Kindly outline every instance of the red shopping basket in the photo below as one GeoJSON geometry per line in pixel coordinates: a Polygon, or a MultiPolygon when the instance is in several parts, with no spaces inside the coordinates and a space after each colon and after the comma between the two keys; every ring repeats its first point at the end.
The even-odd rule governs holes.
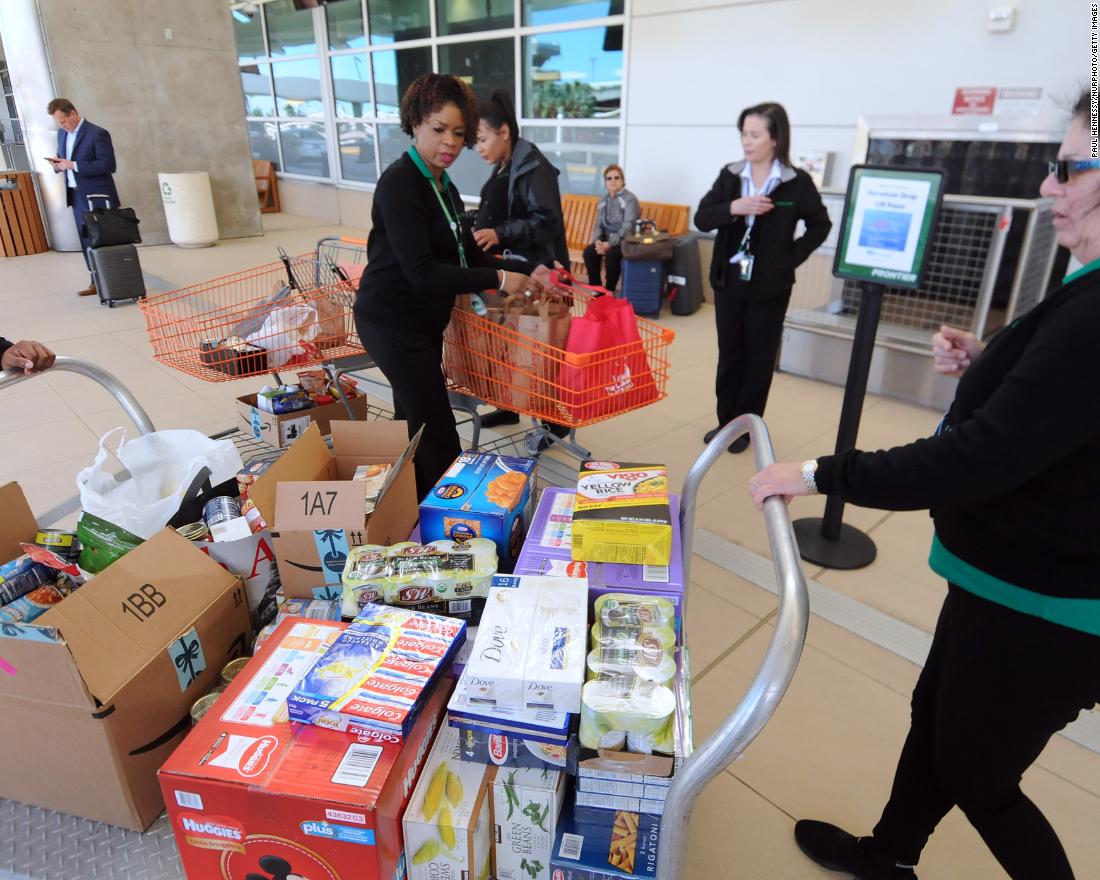
{"type": "Polygon", "coordinates": [[[148,336],[158,362],[205,381],[218,382],[334,361],[365,354],[355,330],[352,309],[355,297],[355,285],[344,281],[322,284],[313,252],[146,298],[139,303],[146,320],[148,336]]]}
{"type": "MultiPolygon", "coordinates": [[[[652,404],[666,397],[669,368],[669,350],[675,333],[655,323],[635,316],[638,340],[585,354],[569,352],[522,333],[505,323],[502,315],[483,316],[455,308],[445,334],[444,371],[452,388],[503,408],[570,427],[582,427],[652,404]]],[[[565,273],[554,274],[572,283],[563,289],[574,320],[585,315],[596,296],[565,273]]]]}

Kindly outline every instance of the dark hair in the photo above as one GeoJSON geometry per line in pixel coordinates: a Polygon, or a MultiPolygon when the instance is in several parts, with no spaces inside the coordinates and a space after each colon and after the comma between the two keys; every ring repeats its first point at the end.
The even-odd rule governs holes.
{"type": "Polygon", "coordinates": [[[781,104],[774,102],[766,102],[743,109],[739,117],[737,125],[739,132],[743,130],[744,121],[749,115],[762,116],[766,121],[769,134],[775,142],[775,156],[783,165],[791,166],[790,153],[790,125],[786,111],[781,104]]]}
{"type": "Polygon", "coordinates": [[[625,187],[625,173],[620,165],[616,163],[611,163],[604,168],[603,173],[603,177],[606,178],[607,173],[614,170],[618,171],[622,179],[623,183],[625,187]]]}
{"type": "Polygon", "coordinates": [[[1080,118],[1083,122],[1088,123],[1090,119],[1092,102],[1091,93],[1090,89],[1086,88],[1081,91],[1072,109],[1073,118],[1080,118]]]}
{"type": "Polygon", "coordinates": [[[455,105],[461,113],[465,130],[465,147],[472,148],[476,143],[478,114],[476,97],[469,85],[451,75],[430,73],[421,75],[409,86],[402,97],[400,115],[401,129],[408,137],[413,137],[413,129],[423,123],[430,115],[449,103],[455,105]]]}
{"type": "Polygon", "coordinates": [[[51,100],[47,106],[47,113],[52,116],[56,112],[60,111],[67,115],[72,113],[76,109],[74,105],[68,98],[58,97],[51,100]]]}
{"type": "Polygon", "coordinates": [[[519,138],[519,128],[510,92],[499,89],[493,92],[489,99],[481,102],[479,111],[480,119],[499,132],[503,125],[508,125],[510,138],[513,147],[519,138]]]}

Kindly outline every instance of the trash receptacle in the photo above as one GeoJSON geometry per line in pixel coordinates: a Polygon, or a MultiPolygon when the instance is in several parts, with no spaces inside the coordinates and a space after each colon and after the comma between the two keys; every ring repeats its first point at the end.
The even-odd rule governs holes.
{"type": "Polygon", "coordinates": [[[187,173],[158,173],[161,195],[171,241],[181,247],[193,248],[213,246],[217,241],[219,236],[208,172],[187,173]]]}

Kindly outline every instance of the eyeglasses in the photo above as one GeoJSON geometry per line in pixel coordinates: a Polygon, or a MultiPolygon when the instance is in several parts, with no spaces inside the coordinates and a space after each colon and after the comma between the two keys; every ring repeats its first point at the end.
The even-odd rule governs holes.
{"type": "Polygon", "coordinates": [[[621,175],[606,175],[605,178],[606,181],[615,180],[620,180],[622,179],[621,175]]]}
{"type": "Polygon", "coordinates": [[[1072,175],[1085,170],[1100,169],[1100,159],[1087,159],[1083,160],[1056,160],[1048,163],[1048,173],[1054,175],[1059,183],[1063,184],[1067,183],[1072,175]]]}

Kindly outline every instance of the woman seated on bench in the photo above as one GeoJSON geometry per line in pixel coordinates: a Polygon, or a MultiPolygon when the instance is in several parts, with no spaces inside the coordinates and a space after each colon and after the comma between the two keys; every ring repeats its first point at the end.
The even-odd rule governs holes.
{"type": "Polygon", "coordinates": [[[640,205],[637,197],[625,188],[625,175],[619,164],[609,164],[604,171],[604,182],[608,193],[599,203],[591,243],[582,251],[590,285],[604,287],[613,292],[619,281],[622,260],[621,243],[624,236],[630,233],[633,223],[641,217],[640,205]],[[601,260],[606,263],[607,280],[605,286],[601,278],[601,260]]]}

